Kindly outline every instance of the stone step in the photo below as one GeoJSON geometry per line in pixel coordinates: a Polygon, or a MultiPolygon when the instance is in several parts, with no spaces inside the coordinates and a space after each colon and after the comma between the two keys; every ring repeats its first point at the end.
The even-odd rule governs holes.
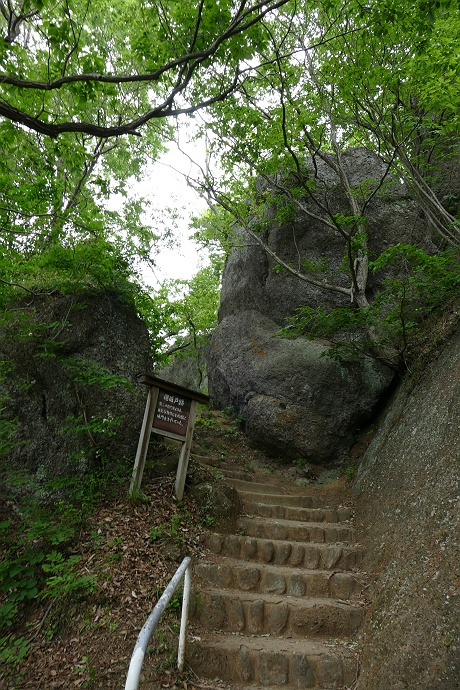
{"type": "Polygon", "coordinates": [[[320,689],[335,690],[349,686],[356,680],[358,666],[355,655],[345,647],[337,645],[330,646],[315,640],[294,640],[266,637],[253,637],[237,635],[202,634],[199,638],[192,639],[187,648],[187,660],[195,674],[212,678],[218,677],[236,684],[238,688],[251,683],[262,686],[320,689]]]}
{"type": "Polygon", "coordinates": [[[243,561],[227,558],[224,563],[201,562],[194,566],[193,577],[194,582],[198,582],[200,586],[222,587],[264,594],[273,594],[297,597],[328,597],[346,600],[360,593],[363,585],[354,573],[319,570],[307,570],[303,568],[296,568],[263,564],[248,564],[243,561]]]}
{"type": "Polygon", "coordinates": [[[276,540],[283,540],[301,542],[330,543],[353,543],[354,539],[354,530],[349,526],[325,523],[320,524],[316,523],[305,523],[297,521],[257,517],[258,518],[243,516],[238,519],[238,530],[244,535],[260,538],[276,540]]]}
{"type": "Polygon", "coordinates": [[[340,544],[329,544],[303,543],[263,539],[240,535],[209,534],[206,540],[206,546],[212,553],[248,561],[253,561],[311,569],[330,570],[353,570],[358,566],[362,558],[361,550],[355,546],[351,546],[340,544]]]}
{"type": "Polygon", "coordinates": [[[261,517],[277,518],[309,522],[317,522],[340,523],[350,521],[353,515],[352,509],[343,507],[335,509],[331,508],[306,508],[291,506],[261,503],[257,501],[250,501],[242,500],[242,511],[248,515],[257,515],[261,517]]]}
{"type": "Polygon", "coordinates": [[[291,638],[323,637],[328,636],[345,638],[358,630],[363,621],[363,611],[361,607],[344,602],[325,598],[301,598],[282,595],[253,593],[222,589],[195,590],[191,601],[190,616],[205,629],[261,635],[284,635],[291,638]]]}
{"type": "Polygon", "coordinates": [[[247,472],[236,470],[227,470],[219,467],[219,472],[227,479],[240,479],[241,481],[250,482],[251,480],[247,472]]]}
{"type": "MultiPolygon", "coordinates": [[[[307,508],[321,508],[325,505],[322,497],[313,495],[286,494],[274,492],[273,493],[253,492],[249,490],[243,490],[236,487],[241,501],[245,505],[249,503],[261,503],[271,505],[277,505],[307,508]]],[[[277,487],[270,486],[271,490],[277,487]]]]}
{"type": "Polygon", "coordinates": [[[228,477],[226,481],[234,486],[238,492],[248,492],[254,494],[264,494],[282,496],[286,496],[307,497],[311,499],[319,500],[319,497],[315,495],[312,491],[295,485],[286,485],[274,484],[267,482],[257,482],[249,480],[236,479],[228,477]]]}

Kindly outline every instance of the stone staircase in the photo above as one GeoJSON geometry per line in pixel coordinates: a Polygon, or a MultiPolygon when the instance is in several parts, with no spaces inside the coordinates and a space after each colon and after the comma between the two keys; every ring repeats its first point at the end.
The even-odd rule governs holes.
{"type": "Polygon", "coordinates": [[[357,571],[361,555],[358,547],[354,546],[354,531],[350,523],[353,512],[347,507],[324,507],[320,489],[248,481],[242,472],[225,471],[226,480],[238,490],[244,513],[239,519],[237,534],[211,534],[206,541],[213,558],[195,565],[191,613],[193,635],[188,647],[187,660],[194,673],[201,678],[221,679],[234,688],[308,688],[316,690],[342,690],[353,687],[358,673],[357,659],[350,641],[362,624],[364,610],[352,600],[361,592],[362,581],[357,571]]]}

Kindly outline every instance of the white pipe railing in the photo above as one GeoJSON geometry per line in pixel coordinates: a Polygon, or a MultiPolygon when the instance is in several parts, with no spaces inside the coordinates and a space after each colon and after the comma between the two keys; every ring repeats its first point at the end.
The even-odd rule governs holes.
{"type": "Polygon", "coordinates": [[[161,616],[172,597],[181,579],[184,575],[184,583],[181,622],[179,638],[178,657],[178,669],[181,673],[184,667],[185,649],[185,640],[188,617],[188,612],[191,584],[191,579],[189,565],[192,558],[189,557],[184,558],[141,630],[134,648],[130,663],[125,685],[125,690],[138,690],[140,675],[147,647],[153,632],[161,616]]]}

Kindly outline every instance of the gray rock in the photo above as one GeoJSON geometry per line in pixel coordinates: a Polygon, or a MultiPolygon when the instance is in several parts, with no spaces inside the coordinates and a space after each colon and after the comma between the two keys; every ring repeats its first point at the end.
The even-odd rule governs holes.
{"type": "Polygon", "coordinates": [[[388,371],[367,357],[360,366],[356,364],[342,365],[321,356],[327,349],[325,345],[302,338],[284,339],[277,336],[278,327],[274,322],[255,311],[246,312],[223,319],[213,338],[213,344],[209,359],[210,379],[213,400],[219,406],[231,405],[245,418],[245,431],[251,438],[285,458],[303,457],[316,464],[338,459],[353,441],[352,429],[368,415],[391,377],[388,371]]]}
{"type": "Polygon", "coordinates": [[[370,574],[371,587],[367,593],[370,603],[365,628],[365,638],[358,689],[417,688],[453,690],[459,687],[460,670],[459,639],[460,599],[458,592],[460,553],[459,524],[460,491],[460,322],[457,310],[457,331],[440,350],[439,358],[432,358],[417,382],[407,377],[383,412],[371,442],[361,462],[354,488],[360,495],[356,520],[365,527],[363,542],[366,557],[361,568],[370,574]]]}
{"type": "MultiPolygon", "coordinates": [[[[282,457],[303,458],[313,463],[336,464],[344,458],[353,442],[353,433],[369,416],[393,377],[392,371],[365,356],[358,362],[341,365],[324,356],[327,352],[327,343],[300,338],[289,340],[280,338],[276,332],[299,307],[305,305],[331,308],[346,305],[348,297],[306,283],[287,273],[273,270],[274,262],[257,243],[246,239],[240,229],[239,241],[228,258],[223,277],[218,327],[214,333],[208,356],[209,393],[217,407],[231,406],[243,417],[246,433],[256,442],[282,457]]],[[[267,222],[261,237],[284,261],[295,266],[305,256],[317,261],[327,260],[328,269],[323,278],[348,288],[347,278],[340,270],[344,249],[340,238],[320,222],[298,211],[290,221],[278,222],[273,208],[267,206],[267,222]]],[[[429,231],[407,189],[400,181],[389,176],[381,190],[373,198],[366,209],[370,251],[375,256],[397,242],[415,243],[429,251],[434,251],[429,231]]],[[[382,177],[386,167],[376,154],[357,147],[343,155],[350,181],[357,191],[382,177]]],[[[322,161],[318,161],[315,195],[326,195],[332,212],[349,213],[345,195],[333,170],[322,161]]],[[[369,298],[376,291],[382,279],[371,274],[369,278],[369,298]]],[[[258,192],[263,195],[265,183],[258,183],[258,192]]],[[[311,209],[318,213],[312,201],[307,201],[311,209]]]]}
{"type": "Polygon", "coordinates": [[[141,427],[146,397],[146,387],[137,383],[136,376],[140,373],[149,373],[152,369],[148,331],[145,324],[138,318],[134,308],[122,302],[115,294],[100,293],[87,295],[51,295],[18,304],[0,334],[0,355],[9,365],[8,375],[0,385],[0,395],[6,395],[5,414],[17,426],[16,445],[9,454],[12,467],[28,472],[32,483],[30,488],[44,487],[48,479],[65,476],[81,476],[88,468],[105,463],[133,463],[141,427]],[[118,420],[107,434],[83,426],[98,420],[109,429],[111,420],[118,420]],[[125,378],[129,384],[106,387],[105,373],[125,378]],[[102,386],[93,380],[102,376],[102,386]]]}
{"type": "Polygon", "coordinates": [[[189,356],[189,350],[185,348],[183,356],[175,356],[172,363],[165,367],[158,370],[155,374],[164,380],[169,381],[185,388],[206,393],[208,384],[206,369],[206,354],[207,346],[201,346],[197,351],[195,347],[193,356],[189,356]]]}
{"type": "MultiPolygon", "coordinates": [[[[237,492],[235,488],[223,482],[205,482],[192,486],[188,489],[189,493],[193,497],[200,508],[205,518],[212,526],[228,532],[236,529],[236,522],[241,510],[241,506],[237,492]]],[[[236,547],[240,548],[239,541],[236,547]]]]}
{"type": "MultiPolygon", "coordinates": [[[[229,257],[223,275],[219,319],[251,309],[257,311],[283,326],[286,318],[302,305],[333,307],[343,305],[348,298],[309,284],[284,271],[278,272],[273,270],[275,263],[253,239],[247,239],[243,230],[237,230],[236,245],[229,257]]],[[[276,254],[287,263],[297,267],[303,257],[319,262],[327,261],[328,269],[324,275],[324,279],[349,288],[348,278],[339,270],[344,256],[344,245],[340,237],[321,222],[298,210],[290,221],[277,221],[275,207],[266,206],[267,223],[260,236],[276,254]]],[[[407,187],[392,176],[388,176],[383,187],[367,206],[366,212],[370,254],[376,256],[389,247],[398,243],[416,243],[428,251],[435,251],[430,231],[424,222],[418,205],[410,196],[407,187]]],[[[369,186],[384,174],[385,166],[376,154],[361,148],[353,148],[344,154],[344,162],[351,184],[356,188],[369,186]]],[[[334,172],[323,161],[317,160],[317,176],[312,178],[317,185],[316,197],[323,202],[325,194],[332,213],[350,214],[345,195],[334,172]]],[[[382,277],[370,274],[369,279],[370,295],[380,285],[382,277]]],[[[318,208],[312,200],[304,200],[306,207],[319,216],[318,208]]]]}

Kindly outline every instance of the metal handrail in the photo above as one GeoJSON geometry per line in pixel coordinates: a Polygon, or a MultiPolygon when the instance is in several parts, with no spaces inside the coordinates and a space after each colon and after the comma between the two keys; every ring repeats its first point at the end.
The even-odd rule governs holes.
{"type": "Polygon", "coordinates": [[[148,644],[155,628],[161,616],[172,597],[176,588],[184,575],[184,585],[180,632],[179,635],[178,658],[178,669],[181,673],[184,665],[185,651],[185,640],[188,617],[188,612],[191,584],[191,579],[189,565],[191,561],[191,557],[185,557],[167,586],[152,612],[144,624],[140,632],[134,648],[129,667],[125,685],[125,690],[138,690],[140,674],[148,644]]]}

